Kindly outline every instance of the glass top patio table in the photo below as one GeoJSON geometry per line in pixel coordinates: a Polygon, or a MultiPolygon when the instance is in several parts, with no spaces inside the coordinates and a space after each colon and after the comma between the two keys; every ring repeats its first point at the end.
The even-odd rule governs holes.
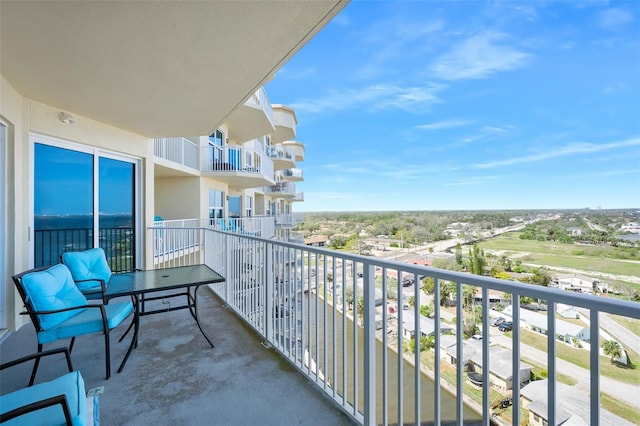
{"type": "Polygon", "coordinates": [[[122,337],[128,333],[132,326],[134,331],[131,342],[118,370],[118,373],[122,371],[133,348],[137,347],[139,330],[140,316],[155,314],[182,309],[188,309],[195,321],[202,334],[213,349],[214,346],[210,338],[202,327],[198,316],[197,295],[199,286],[226,281],[221,275],[206,265],[195,265],[113,274],[110,279],[103,297],[106,304],[113,298],[127,296],[132,297],[134,304],[134,319],[131,326],[122,337]],[[145,302],[154,300],[185,296],[187,301],[184,305],[149,311],[145,311],[145,302]],[[162,295],[152,295],[156,292],[162,292],[162,295]],[[177,290],[167,294],[166,290],[177,290]]]}
{"type": "Polygon", "coordinates": [[[129,272],[125,273],[113,274],[108,284],[104,297],[106,301],[116,297],[137,295],[165,290],[177,289],[214,283],[223,282],[225,279],[219,274],[207,266],[202,264],[196,265],[176,267],[161,269],[129,272]]]}

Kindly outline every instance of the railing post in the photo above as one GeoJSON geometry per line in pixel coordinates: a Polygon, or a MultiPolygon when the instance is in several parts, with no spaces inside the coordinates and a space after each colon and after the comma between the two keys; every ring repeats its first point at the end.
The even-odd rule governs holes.
{"type": "Polygon", "coordinates": [[[266,243],[265,246],[264,265],[265,293],[264,309],[265,339],[269,344],[274,341],[273,334],[273,329],[271,321],[272,315],[274,311],[273,303],[274,285],[273,253],[273,243],[266,243]]]}
{"type": "Polygon", "coordinates": [[[363,339],[363,361],[364,359],[363,374],[364,388],[363,393],[364,425],[376,425],[376,378],[375,357],[376,347],[375,324],[375,284],[375,266],[369,263],[364,263],[363,268],[364,275],[363,284],[364,312],[363,313],[364,324],[363,339]]]}

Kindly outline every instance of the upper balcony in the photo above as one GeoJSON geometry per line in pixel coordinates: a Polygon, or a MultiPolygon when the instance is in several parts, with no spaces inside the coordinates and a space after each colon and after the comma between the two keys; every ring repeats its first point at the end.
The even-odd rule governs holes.
{"type": "Polygon", "coordinates": [[[225,182],[235,188],[254,188],[275,184],[273,163],[271,159],[265,154],[263,150],[253,147],[241,146],[227,146],[223,147],[213,146],[210,146],[201,148],[201,169],[203,173],[225,182]]]}
{"type": "Polygon", "coordinates": [[[297,119],[294,110],[286,106],[278,104],[273,104],[273,115],[275,130],[271,135],[271,140],[273,145],[295,138],[296,134],[297,119]]]}
{"type": "Polygon", "coordinates": [[[298,162],[304,161],[305,151],[305,147],[303,143],[296,141],[289,140],[282,142],[282,145],[286,151],[292,154],[295,161],[298,162]]]}
{"type": "Polygon", "coordinates": [[[262,86],[244,103],[233,111],[225,122],[228,126],[228,135],[230,139],[241,143],[261,136],[270,134],[275,131],[274,120],[274,113],[266,92],[262,86]]]}
{"type": "Polygon", "coordinates": [[[295,185],[294,183],[286,182],[279,182],[274,185],[264,188],[264,193],[267,194],[273,195],[279,198],[293,198],[296,196],[295,185]]]}
{"type": "Polygon", "coordinates": [[[295,162],[294,155],[286,150],[284,148],[282,144],[278,144],[277,146],[272,146],[268,151],[268,156],[272,159],[274,166],[274,170],[282,170],[295,167],[295,162]]]}
{"type": "Polygon", "coordinates": [[[154,138],[154,153],[155,157],[154,170],[154,175],[163,177],[176,176],[190,176],[197,175],[199,171],[199,147],[197,143],[187,138],[179,137],[173,138],[154,138]]]}
{"type": "Polygon", "coordinates": [[[303,181],[304,179],[302,170],[297,168],[293,168],[289,169],[285,169],[278,172],[279,176],[284,180],[290,182],[296,182],[303,181]]]}

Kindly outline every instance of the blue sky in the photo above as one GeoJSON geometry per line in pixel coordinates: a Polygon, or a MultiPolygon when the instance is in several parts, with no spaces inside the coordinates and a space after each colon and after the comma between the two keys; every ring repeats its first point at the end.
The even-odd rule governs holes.
{"type": "Polygon", "coordinates": [[[272,102],[293,106],[298,117],[297,140],[305,144],[304,182],[297,183],[297,190],[304,192],[305,202],[295,204],[295,211],[429,210],[640,207],[640,1],[578,1],[541,2],[515,1],[445,1],[399,2],[353,1],[279,71],[266,88],[272,102]]]}

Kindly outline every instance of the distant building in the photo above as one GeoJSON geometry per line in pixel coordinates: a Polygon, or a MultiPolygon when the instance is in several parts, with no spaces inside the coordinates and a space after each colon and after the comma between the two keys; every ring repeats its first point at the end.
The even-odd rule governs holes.
{"type": "MultiPolygon", "coordinates": [[[[555,421],[556,425],[590,425],[590,418],[589,397],[574,386],[569,386],[556,381],[556,400],[555,421]]],[[[529,419],[528,424],[534,426],[548,426],[547,408],[548,380],[532,381],[520,390],[522,405],[529,411],[529,419]]],[[[630,426],[631,423],[600,407],[600,426],[630,426]]]]}
{"type": "MultiPolygon", "coordinates": [[[[503,390],[510,390],[513,386],[512,351],[497,345],[492,345],[489,350],[490,368],[489,375],[491,384],[503,390]]],[[[468,340],[463,341],[463,348],[462,353],[464,357],[462,361],[466,370],[476,372],[482,374],[483,369],[482,352],[482,341],[468,340]]],[[[453,365],[457,365],[457,346],[455,342],[455,336],[442,336],[441,341],[442,357],[448,362],[453,365]]],[[[521,361],[520,364],[520,377],[521,385],[530,382],[532,366],[521,361]]]]}
{"type": "Polygon", "coordinates": [[[564,290],[590,294],[597,292],[605,293],[608,292],[608,284],[589,276],[577,274],[557,274],[553,279],[553,286],[564,290]]]}
{"type": "MultiPolygon", "coordinates": [[[[403,310],[402,316],[403,325],[402,323],[403,337],[413,339],[416,333],[415,328],[415,316],[413,311],[409,309],[410,310],[403,310]]],[[[435,323],[433,319],[420,315],[419,324],[421,337],[427,337],[435,335],[435,323]]],[[[452,334],[453,328],[444,322],[441,321],[440,328],[440,334],[452,334]]]]}
{"type": "MultiPolygon", "coordinates": [[[[590,342],[590,330],[588,327],[560,320],[555,320],[556,330],[556,338],[567,343],[571,344],[574,338],[585,342],[590,342]]],[[[547,326],[547,315],[522,309],[520,311],[520,325],[544,335],[548,335],[547,326]]],[[[507,306],[501,314],[511,320],[512,318],[512,306],[507,306]]]]}
{"type": "Polygon", "coordinates": [[[315,235],[304,239],[304,244],[308,246],[321,247],[325,247],[329,238],[326,236],[319,235],[315,235]]]}

